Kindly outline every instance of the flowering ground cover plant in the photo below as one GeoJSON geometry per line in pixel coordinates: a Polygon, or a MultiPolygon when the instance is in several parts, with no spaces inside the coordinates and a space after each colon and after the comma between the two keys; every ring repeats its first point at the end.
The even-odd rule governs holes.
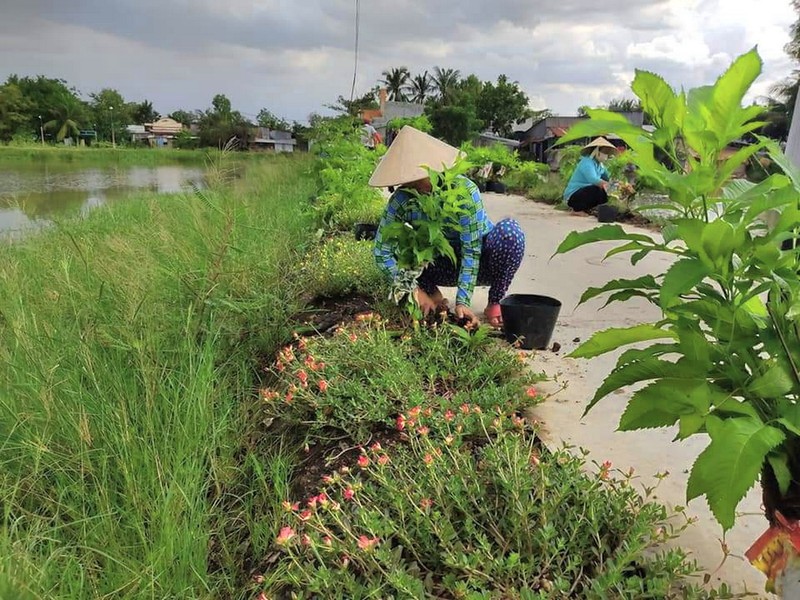
{"type": "Polygon", "coordinates": [[[365,443],[377,429],[394,427],[396,416],[411,407],[424,404],[453,409],[465,402],[475,402],[484,408],[514,400],[516,408],[532,400],[521,391],[540,378],[527,372],[518,356],[490,340],[478,348],[472,347],[450,327],[410,331],[392,330],[377,314],[361,315],[360,321],[338,329],[332,337],[298,338],[294,344],[284,347],[270,369],[275,378],[272,384],[261,392],[267,417],[303,428],[309,440],[346,435],[356,442],[365,443]]]}
{"type": "Polygon", "coordinates": [[[571,128],[564,141],[613,131],[631,147],[630,157],[644,176],[657,180],[670,194],[660,209],[671,216],[661,239],[609,225],[567,236],[556,252],[564,252],[595,241],[622,241],[607,256],[630,252],[633,265],[652,252],[666,253],[677,259],[667,271],[629,280],[616,280],[584,292],[581,301],[608,294],[608,303],[641,296],[658,307],[662,315],[658,322],[599,332],[573,352],[572,356],[590,358],[635,342],[651,342],[646,348],[626,350],[586,410],[618,388],[640,382],[650,382],[632,396],[618,426],[624,430],[678,425],[677,439],[707,433],[711,442],[694,463],[686,492],[689,499],[704,495],[723,529],[732,527],[739,502],[761,473],[767,516],[772,522],[776,509],[789,519],[800,519],[800,347],[797,340],[800,311],[800,254],[794,249],[782,250],[782,244],[797,237],[800,220],[800,176],[773,145],[761,138],[723,160],[725,146],[759,127],[760,106],[742,107],[742,99],[762,67],[755,49],[737,59],[714,84],[678,94],[659,76],[639,70],[631,86],[656,127],[652,133],[633,126],[618,114],[592,109],[590,119],[571,128]],[[774,174],[757,184],[729,178],[739,165],[765,147],[787,174],[774,174]],[[771,212],[769,227],[763,214],[771,212]]]}
{"type": "Polygon", "coordinates": [[[617,479],[609,462],[602,465],[593,477],[582,474],[583,459],[564,450],[550,455],[539,447],[530,423],[498,406],[487,410],[466,403],[454,409],[412,407],[398,417],[396,427],[404,432],[405,443],[364,445],[353,463],[323,476],[319,488],[308,497],[285,499],[275,541],[277,567],[255,577],[266,598],[629,598],[704,597],[692,585],[676,592],[677,579],[694,571],[679,549],[655,554],[643,560],[644,551],[675,533],[665,508],[640,497],[631,486],[632,470],[617,479]]]}

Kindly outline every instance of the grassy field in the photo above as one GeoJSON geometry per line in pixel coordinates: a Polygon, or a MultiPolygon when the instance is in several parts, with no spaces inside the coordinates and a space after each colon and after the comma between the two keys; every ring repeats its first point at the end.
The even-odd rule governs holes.
{"type": "MultiPolygon", "coordinates": [[[[115,205],[0,250],[0,508],[0,598],[218,598],[234,594],[242,539],[257,538],[259,524],[247,517],[269,494],[268,476],[242,440],[250,428],[246,398],[252,397],[259,357],[271,355],[288,334],[288,316],[295,308],[298,282],[288,275],[298,262],[310,228],[300,210],[313,189],[306,159],[266,160],[250,166],[234,187],[195,196],[180,195],[145,198],[115,205]]],[[[44,150],[55,155],[88,155],[92,150],[44,150]]]]}
{"type": "MultiPolygon", "coordinates": [[[[105,147],[97,148],[54,146],[50,145],[0,146],[0,163],[7,162],[12,163],[16,162],[37,161],[60,162],[93,165],[114,164],[153,165],[190,162],[195,163],[204,161],[210,153],[215,154],[214,149],[192,150],[135,148],[111,148],[105,147]]],[[[239,159],[263,158],[263,155],[242,153],[235,156],[239,159]]]]}

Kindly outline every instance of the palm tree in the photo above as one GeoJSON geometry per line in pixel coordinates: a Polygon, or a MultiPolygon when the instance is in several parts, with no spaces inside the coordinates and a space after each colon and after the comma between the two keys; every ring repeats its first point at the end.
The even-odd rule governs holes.
{"type": "Polygon", "coordinates": [[[387,88],[388,96],[388,100],[402,101],[406,100],[405,89],[410,77],[409,70],[404,66],[397,68],[393,68],[382,72],[383,78],[380,82],[387,88]]]}
{"type": "Polygon", "coordinates": [[[456,69],[443,69],[437,66],[434,70],[435,72],[432,79],[434,87],[440,98],[446,104],[451,98],[454,90],[460,79],[460,71],[456,69]]]}
{"type": "Polygon", "coordinates": [[[44,130],[56,130],[56,141],[61,142],[69,134],[73,135],[77,137],[79,133],[79,126],[78,119],[83,109],[83,107],[78,99],[71,95],[63,95],[59,102],[50,110],[52,119],[44,123],[44,130]]]}
{"type": "Polygon", "coordinates": [[[409,87],[409,89],[412,95],[411,100],[416,103],[424,104],[426,99],[433,90],[432,80],[428,73],[427,69],[422,75],[417,75],[412,78],[409,87]]]}

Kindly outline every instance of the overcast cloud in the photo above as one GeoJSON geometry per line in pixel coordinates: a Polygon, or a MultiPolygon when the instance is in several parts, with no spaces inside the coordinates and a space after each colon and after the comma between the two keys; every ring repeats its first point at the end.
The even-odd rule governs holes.
{"type": "MultiPolygon", "coordinates": [[[[636,67],[658,72],[677,88],[711,83],[734,57],[757,45],[765,64],[752,96],[764,95],[771,84],[789,75],[794,66],[783,51],[792,22],[797,18],[788,0],[534,0],[362,0],[357,94],[369,91],[385,68],[404,65],[414,73],[442,65],[493,80],[502,72],[520,83],[535,108],[549,108],[559,114],[573,114],[578,106],[602,104],[615,97],[630,96],[629,85],[636,67]]],[[[302,121],[341,94],[349,97],[353,73],[355,0],[0,0],[0,79],[12,73],[64,78],[86,95],[107,86],[118,89],[129,101],[148,99],[164,114],[176,109],[206,109],[217,92],[227,94],[235,108],[252,118],[263,106],[286,118],[302,121]]]]}

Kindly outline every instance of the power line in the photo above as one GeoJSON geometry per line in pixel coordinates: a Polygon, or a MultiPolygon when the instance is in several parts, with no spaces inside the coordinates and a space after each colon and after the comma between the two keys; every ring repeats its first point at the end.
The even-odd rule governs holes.
{"type": "Polygon", "coordinates": [[[355,0],[356,7],[355,30],[354,68],[353,78],[351,87],[350,102],[352,103],[354,96],[358,67],[359,45],[360,14],[360,0],[355,0]]]}

